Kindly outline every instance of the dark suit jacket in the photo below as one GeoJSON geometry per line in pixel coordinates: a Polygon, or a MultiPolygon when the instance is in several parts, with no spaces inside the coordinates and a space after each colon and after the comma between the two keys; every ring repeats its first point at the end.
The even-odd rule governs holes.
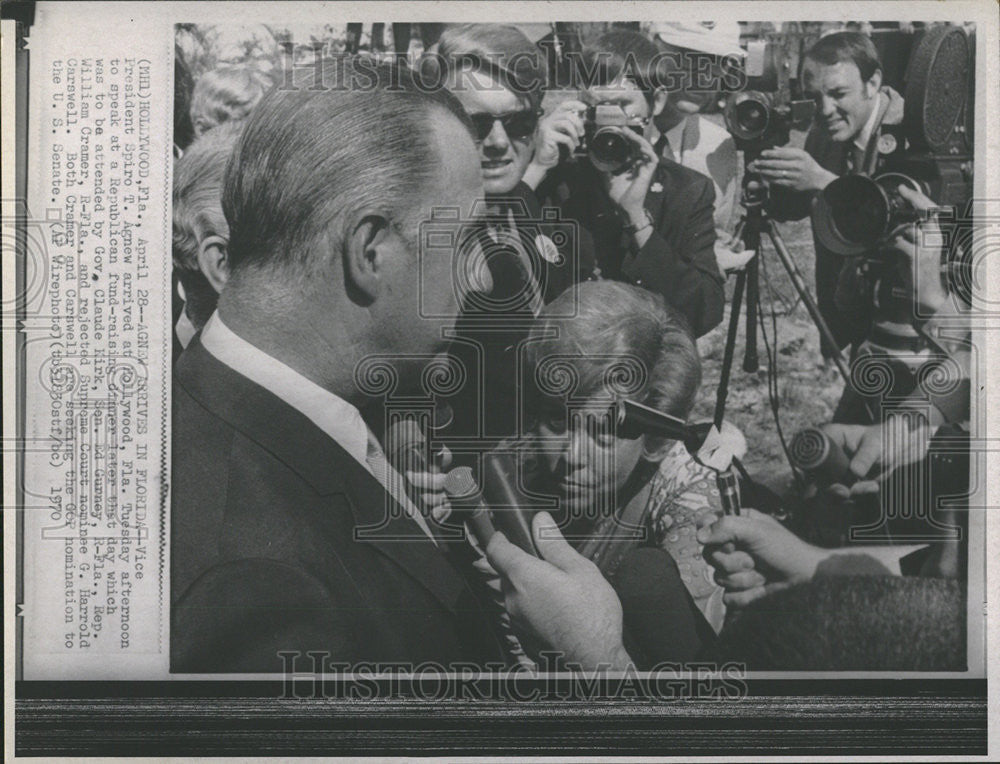
{"type": "MultiPolygon", "coordinates": [[[[211,356],[195,338],[176,366],[174,383],[172,516],[171,521],[171,671],[176,672],[280,672],[284,667],[278,651],[325,651],[333,661],[483,662],[503,660],[487,620],[462,577],[412,520],[407,519],[371,474],[301,413],[211,356]],[[364,541],[355,539],[356,530],[387,522],[364,541]]],[[[305,656],[296,664],[299,670],[312,670],[305,656]]]]}
{"type": "MultiPolygon", "coordinates": [[[[871,299],[865,292],[866,284],[858,274],[856,261],[838,256],[829,250],[814,236],[817,304],[837,342],[838,348],[832,348],[823,343],[823,356],[831,356],[846,345],[857,343],[866,336],[871,322],[871,299]]],[[[870,176],[875,175],[879,156],[877,150],[882,125],[895,125],[901,123],[904,109],[903,98],[891,88],[885,86],[880,94],[875,126],[860,163],[854,172],[870,176]]],[[[855,151],[853,142],[834,142],[820,125],[814,125],[807,134],[804,149],[825,169],[838,175],[846,174],[848,153],[855,151]]],[[[775,220],[799,220],[810,214],[817,192],[807,191],[799,192],[772,185],[767,209],[775,220]]]]}
{"type": "Polygon", "coordinates": [[[633,283],[663,295],[666,301],[686,317],[695,336],[702,336],[721,322],[725,301],[722,278],[715,258],[714,188],[710,178],[669,160],[661,160],[644,203],[653,221],[653,233],[641,248],[635,249],[630,237],[623,233],[623,222],[601,185],[597,172],[589,162],[567,162],[552,171],[539,187],[538,194],[543,205],[559,207],[563,218],[576,221],[588,235],[581,237],[582,246],[592,246],[601,277],[633,283]]]}

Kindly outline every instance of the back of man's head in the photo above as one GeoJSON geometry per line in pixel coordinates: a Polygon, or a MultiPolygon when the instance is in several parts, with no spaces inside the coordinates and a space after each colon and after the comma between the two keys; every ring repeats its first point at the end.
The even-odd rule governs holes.
{"type": "Polygon", "coordinates": [[[173,263],[186,294],[188,314],[196,328],[200,328],[215,309],[217,293],[201,270],[199,252],[202,243],[209,235],[228,239],[228,229],[222,209],[222,187],[226,166],[242,128],[242,123],[230,121],[206,133],[195,140],[174,164],[172,199],[172,217],[173,263]]]}
{"type": "Polygon", "coordinates": [[[343,249],[347,225],[358,210],[381,209],[404,236],[414,230],[426,185],[435,176],[441,161],[431,135],[430,117],[436,112],[445,112],[471,129],[459,102],[447,91],[424,92],[408,69],[362,57],[338,57],[301,70],[291,87],[279,86],[265,96],[250,117],[227,169],[222,204],[230,229],[229,264],[234,277],[254,268],[290,282],[305,283],[343,249]]]}
{"type": "Polygon", "coordinates": [[[913,577],[855,575],[819,577],[810,582],[757,600],[727,624],[714,651],[718,660],[744,662],[749,670],[830,671],[928,671],[965,670],[965,601],[960,584],[956,580],[913,577]]]}
{"type": "Polygon", "coordinates": [[[842,31],[827,35],[819,39],[806,53],[805,60],[810,60],[827,66],[831,66],[841,62],[851,62],[858,68],[862,81],[867,82],[875,73],[882,68],[878,52],[870,38],[860,32],[842,31]]]}

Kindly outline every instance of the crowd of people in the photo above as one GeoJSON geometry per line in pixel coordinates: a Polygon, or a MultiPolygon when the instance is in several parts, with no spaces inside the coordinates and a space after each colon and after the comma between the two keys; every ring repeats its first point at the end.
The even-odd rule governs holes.
{"type": "MultiPolygon", "coordinates": [[[[229,66],[202,74],[179,103],[191,143],[177,146],[173,178],[173,254],[179,299],[175,330],[171,543],[172,672],[281,672],[287,652],[319,652],[335,663],[530,665],[541,650],[557,651],[571,668],[616,670],[697,659],[744,660],[751,669],[953,669],[963,666],[967,525],[960,511],[937,516],[938,525],[960,531],[933,542],[822,547],[755,507],[726,515],[715,470],[689,443],[651,431],[623,431],[610,413],[623,399],[684,422],[703,383],[696,340],[723,321],[726,277],[754,255],[730,240],[738,214],[740,155],[726,130],[703,116],[697,89],[674,86],[686,52],[738,57],[740,45],[667,23],[652,36],[630,29],[613,29],[588,42],[577,63],[587,75],[576,90],[551,90],[547,52],[513,25],[450,24],[414,66],[357,56],[320,57],[277,81],[251,67],[229,66]],[[543,499],[525,516],[534,547],[526,551],[501,531],[478,537],[448,480],[462,466],[482,481],[484,453],[515,453],[519,495],[543,499]],[[433,402],[452,416],[406,461],[389,440],[392,406],[408,396],[427,397],[427,368],[455,368],[459,381],[433,402]],[[392,402],[359,373],[373,357],[390,369],[392,402]],[[597,155],[599,110],[616,115],[609,131],[623,158],[597,155]],[[455,234],[446,246],[424,233],[449,210],[455,234]],[[928,628],[925,643],[904,630],[915,616],[928,628]],[[907,641],[908,649],[863,650],[865,644],[907,641]],[[459,542],[444,531],[469,526],[459,542]]],[[[803,59],[802,83],[818,107],[804,150],[775,146],[748,168],[768,181],[773,216],[802,217],[816,195],[841,174],[873,171],[879,126],[900,117],[901,98],[882,84],[878,51],[863,32],[837,32],[821,38],[803,59]]],[[[933,460],[931,441],[967,431],[968,408],[938,405],[915,387],[893,411],[865,420],[849,386],[827,435],[846,455],[854,485],[821,486],[813,500],[836,513],[853,500],[881,502],[886,480],[933,460]],[[922,419],[903,429],[883,422],[919,409],[922,419]]],[[[815,289],[837,344],[824,355],[861,347],[871,318],[837,300],[857,271],[817,243],[815,289]]],[[[905,269],[925,269],[939,254],[919,245],[937,225],[932,215],[900,232],[891,243],[905,269]]],[[[940,279],[913,279],[915,304],[946,311],[940,279]]],[[[932,210],[933,200],[908,189],[903,195],[916,209],[932,210]]],[[[726,425],[722,432],[736,454],[749,445],[726,425]]]]}

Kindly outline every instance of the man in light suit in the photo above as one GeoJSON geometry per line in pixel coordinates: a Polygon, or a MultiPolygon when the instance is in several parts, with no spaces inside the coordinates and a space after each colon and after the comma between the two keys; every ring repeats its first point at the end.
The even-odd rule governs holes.
{"type": "MultiPolygon", "coordinates": [[[[468,210],[484,197],[479,162],[467,119],[452,95],[423,92],[406,71],[355,58],[321,63],[319,80],[270,92],[250,117],[227,170],[222,203],[230,229],[228,260],[231,274],[216,312],[181,357],[175,369],[171,533],[171,670],[175,672],[278,672],[289,667],[281,654],[316,652],[328,662],[487,663],[503,660],[489,623],[419,509],[410,502],[359,412],[368,400],[355,375],[361,361],[374,355],[393,359],[402,388],[420,379],[422,358],[441,350],[461,297],[453,287],[454,251],[421,250],[418,231],[435,206],[468,210]]],[[[509,613],[532,636],[585,667],[628,665],[621,638],[622,606],[606,581],[558,535],[541,538],[544,513],[534,520],[543,560],[526,555],[497,533],[486,552],[505,582],[509,613]]]]}

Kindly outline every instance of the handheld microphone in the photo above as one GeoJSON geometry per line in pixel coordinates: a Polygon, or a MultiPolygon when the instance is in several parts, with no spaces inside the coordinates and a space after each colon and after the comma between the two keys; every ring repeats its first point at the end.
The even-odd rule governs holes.
{"type": "Polygon", "coordinates": [[[507,539],[523,550],[537,557],[540,556],[534,545],[531,524],[531,520],[534,513],[527,508],[532,499],[523,495],[517,488],[517,464],[513,454],[493,451],[484,455],[482,462],[482,494],[491,510],[493,522],[497,530],[502,531],[507,539]]]}
{"type": "Polygon", "coordinates": [[[489,511],[481,492],[473,477],[471,468],[463,465],[448,472],[445,478],[444,489],[449,498],[452,509],[451,517],[460,522],[464,521],[480,546],[485,549],[496,530],[490,518],[489,511]]]}
{"type": "Polygon", "coordinates": [[[808,428],[796,434],[791,443],[789,450],[790,458],[795,467],[810,475],[824,486],[837,483],[850,487],[858,479],[849,468],[850,461],[844,452],[825,432],[817,428],[808,428]]]}

